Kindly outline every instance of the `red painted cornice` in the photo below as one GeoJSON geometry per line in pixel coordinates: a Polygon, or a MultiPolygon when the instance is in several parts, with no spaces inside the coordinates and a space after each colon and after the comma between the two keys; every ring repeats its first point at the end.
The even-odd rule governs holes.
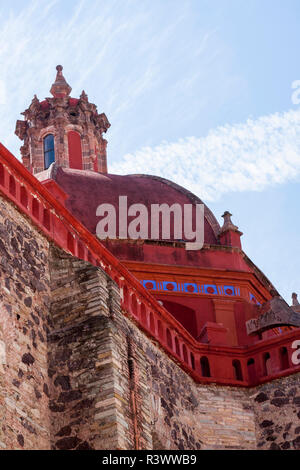
{"type": "MultiPolygon", "coordinates": [[[[135,273],[140,280],[143,275],[155,274],[155,279],[166,280],[171,280],[169,279],[165,279],[164,276],[174,276],[174,279],[183,280],[184,276],[186,278],[185,282],[190,282],[189,280],[194,279],[198,282],[203,282],[213,278],[215,283],[222,282],[234,282],[241,286],[249,288],[251,287],[255,290],[255,294],[259,294],[262,302],[269,300],[272,297],[269,291],[263,283],[259,280],[254,272],[249,272],[216,268],[181,266],[168,265],[164,264],[146,263],[139,261],[126,261],[128,260],[122,262],[131,272],[135,273]]],[[[181,292],[177,292],[178,295],[185,295],[181,292]]]]}

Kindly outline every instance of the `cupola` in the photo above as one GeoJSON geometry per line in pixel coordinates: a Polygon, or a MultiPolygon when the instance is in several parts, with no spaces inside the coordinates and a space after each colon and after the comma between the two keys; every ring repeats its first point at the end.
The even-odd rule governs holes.
{"type": "Polygon", "coordinates": [[[15,133],[24,143],[21,149],[22,158],[24,166],[34,174],[48,169],[53,162],[60,167],[83,170],[90,170],[101,173],[107,173],[107,162],[106,151],[107,141],[102,137],[111,125],[104,113],[98,114],[96,105],[89,102],[87,94],[83,90],[79,98],[71,98],[70,94],[72,89],[65,79],[62,72],[63,67],[58,64],[56,78],[49,92],[54,96],[41,101],[35,95],[28,109],[23,112],[24,120],[17,120],[15,133]]]}

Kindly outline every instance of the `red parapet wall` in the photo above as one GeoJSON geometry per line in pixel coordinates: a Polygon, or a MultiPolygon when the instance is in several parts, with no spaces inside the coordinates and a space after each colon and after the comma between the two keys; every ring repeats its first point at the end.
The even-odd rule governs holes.
{"type": "Polygon", "coordinates": [[[75,256],[102,268],[120,287],[124,314],[131,318],[146,334],[154,339],[196,382],[249,387],[272,380],[276,378],[300,371],[300,366],[291,364],[292,345],[295,340],[300,338],[300,333],[298,329],[265,341],[261,341],[250,347],[231,347],[200,343],[194,339],[172,315],[158,303],[155,299],[127,269],[54,197],[4,146],[0,143],[0,191],[4,197],[8,199],[39,228],[41,232],[60,247],[75,256]]]}
{"type": "MultiPolygon", "coordinates": [[[[168,318],[162,316],[161,312],[147,309],[144,303],[139,303],[135,293],[129,293],[126,284],[123,288],[123,303],[124,313],[134,317],[137,324],[150,336],[154,337],[167,353],[175,359],[185,371],[192,375],[195,381],[202,383],[212,383],[250,387],[284,376],[300,371],[300,366],[292,364],[291,358],[296,349],[292,347],[295,340],[300,340],[300,330],[295,330],[257,343],[249,347],[230,347],[199,343],[182,329],[180,324],[175,328],[168,322],[168,318]]],[[[206,324],[209,326],[214,324],[206,324]]]]}

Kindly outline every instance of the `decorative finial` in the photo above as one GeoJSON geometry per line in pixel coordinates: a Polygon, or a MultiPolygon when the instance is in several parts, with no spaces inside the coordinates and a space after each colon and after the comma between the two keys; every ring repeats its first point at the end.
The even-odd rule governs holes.
{"type": "Polygon", "coordinates": [[[222,227],[221,229],[221,233],[227,230],[229,230],[238,231],[238,227],[233,224],[231,220],[231,218],[232,214],[228,211],[225,211],[223,215],[221,216],[224,218],[224,222],[222,227]]]}
{"type": "Polygon", "coordinates": [[[32,111],[39,108],[39,105],[40,103],[37,97],[37,95],[34,95],[34,96],[31,103],[30,108],[31,112],[32,111]]]}
{"type": "Polygon", "coordinates": [[[61,65],[57,65],[56,68],[57,72],[56,79],[50,90],[51,94],[56,98],[62,98],[69,95],[72,89],[68,84],[65,79],[62,73],[63,68],[61,65]]]}
{"type": "Polygon", "coordinates": [[[293,306],[297,306],[300,305],[298,300],[297,297],[297,293],[292,293],[292,304],[293,306]]]}
{"type": "Polygon", "coordinates": [[[228,218],[231,222],[230,218],[232,215],[229,211],[225,211],[223,215],[221,216],[224,218],[224,222],[226,218],[228,221],[228,218]]]}
{"type": "Polygon", "coordinates": [[[80,96],[80,99],[84,101],[88,101],[88,96],[84,90],[82,90],[82,92],[80,96]]]}
{"type": "Polygon", "coordinates": [[[223,225],[220,230],[219,234],[220,240],[220,244],[222,245],[234,247],[241,249],[241,241],[240,239],[243,234],[243,233],[239,231],[237,226],[232,223],[231,218],[232,214],[228,211],[225,211],[223,215],[224,221],[223,225]]]}
{"type": "Polygon", "coordinates": [[[36,94],[35,94],[32,100],[32,103],[39,103],[39,101],[36,94]]]}

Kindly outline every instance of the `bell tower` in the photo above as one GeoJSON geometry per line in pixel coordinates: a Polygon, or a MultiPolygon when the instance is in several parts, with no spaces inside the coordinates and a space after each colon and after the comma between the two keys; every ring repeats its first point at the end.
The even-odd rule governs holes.
{"type": "Polygon", "coordinates": [[[87,94],[83,90],[79,99],[70,97],[71,90],[62,73],[63,67],[58,64],[56,78],[50,90],[53,97],[48,98],[40,102],[36,95],[34,97],[28,109],[23,112],[24,120],[17,120],[15,134],[24,142],[21,148],[21,152],[23,164],[31,173],[36,174],[47,169],[54,162],[59,166],[82,170],[90,170],[102,173],[107,173],[107,157],[106,150],[107,142],[103,137],[103,133],[106,133],[111,124],[104,113],[98,114],[96,105],[89,102],[87,94]]]}

